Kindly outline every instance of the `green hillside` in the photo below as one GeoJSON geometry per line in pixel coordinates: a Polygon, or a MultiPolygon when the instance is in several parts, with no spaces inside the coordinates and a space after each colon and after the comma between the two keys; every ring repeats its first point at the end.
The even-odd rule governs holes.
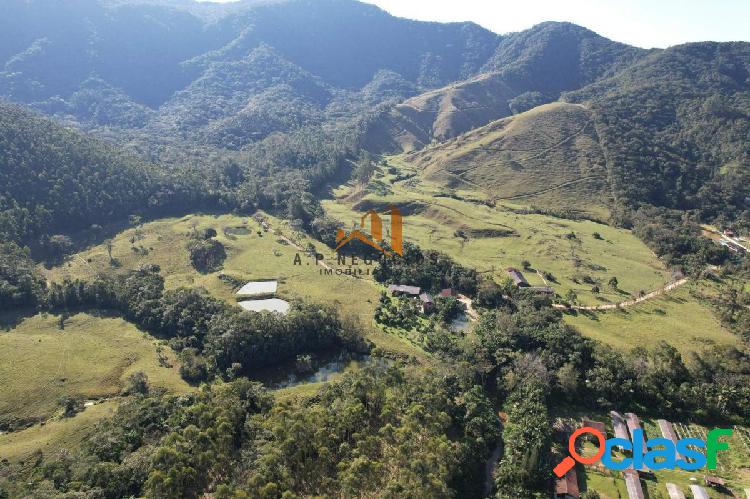
{"type": "Polygon", "coordinates": [[[583,106],[559,103],[540,106],[515,116],[494,122],[453,139],[404,156],[404,160],[414,165],[423,178],[453,189],[476,190],[485,193],[488,199],[512,201],[516,203],[565,209],[606,216],[606,207],[610,202],[607,192],[607,171],[604,157],[594,125],[592,113],[583,106]]]}

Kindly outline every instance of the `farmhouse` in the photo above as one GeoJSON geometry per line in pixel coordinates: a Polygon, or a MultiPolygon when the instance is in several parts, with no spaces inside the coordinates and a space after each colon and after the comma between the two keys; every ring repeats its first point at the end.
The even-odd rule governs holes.
{"type": "Polygon", "coordinates": [[[406,295],[415,297],[420,295],[421,291],[420,287],[405,285],[388,285],[388,291],[391,295],[396,296],[401,296],[406,295]]]}
{"type": "Polygon", "coordinates": [[[566,499],[578,499],[580,496],[575,468],[571,468],[564,476],[555,480],[555,498],[566,499]]]}
{"type": "Polygon", "coordinates": [[[268,281],[250,281],[237,291],[236,296],[243,298],[256,298],[266,296],[270,297],[274,296],[277,291],[278,286],[278,282],[274,280],[270,280],[268,281]]]}
{"type": "Polygon", "coordinates": [[[510,267],[506,269],[506,271],[512,280],[516,287],[530,287],[528,282],[520,271],[514,268],[510,267]]]}
{"type": "Polygon", "coordinates": [[[675,484],[671,483],[667,483],[666,486],[668,494],[670,499],[686,499],[685,496],[679,488],[675,484]]]}
{"type": "Polygon", "coordinates": [[[434,303],[432,298],[430,294],[426,293],[421,293],[419,296],[422,305],[422,309],[424,313],[431,311],[434,307],[434,303]]]}

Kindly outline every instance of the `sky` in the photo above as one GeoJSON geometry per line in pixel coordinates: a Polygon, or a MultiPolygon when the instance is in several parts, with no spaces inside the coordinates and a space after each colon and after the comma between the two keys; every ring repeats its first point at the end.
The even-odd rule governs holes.
{"type": "Polygon", "coordinates": [[[645,48],[657,47],[662,48],[687,42],[711,40],[716,41],[750,41],[750,0],[515,0],[511,2],[504,0],[364,0],[377,5],[396,16],[428,21],[473,21],[497,33],[505,33],[524,30],[542,21],[569,21],[586,27],[608,38],[645,48]]]}

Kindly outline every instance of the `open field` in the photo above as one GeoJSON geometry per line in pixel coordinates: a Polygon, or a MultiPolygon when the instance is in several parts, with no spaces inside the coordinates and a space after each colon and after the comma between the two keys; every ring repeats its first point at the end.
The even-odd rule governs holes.
{"type": "Polygon", "coordinates": [[[287,222],[263,214],[272,230],[266,232],[253,218],[230,215],[189,215],[181,218],[160,219],[122,232],[113,239],[112,257],[119,262],[119,267],[112,268],[105,244],[92,247],[71,257],[65,264],[51,269],[42,269],[49,281],[60,281],[66,278],[90,278],[99,273],[125,272],[145,264],[158,264],[168,289],[183,287],[203,287],[213,295],[233,304],[237,302],[234,286],[219,276],[228,276],[240,282],[262,279],[277,279],[279,283],[277,297],[288,300],[299,298],[332,305],[345,317],[358,320],[368,331],[368,336],[377,346],[401,355],[414,356],[426,361],[424,353],[408,343],[384,333],[372,326],[372,318],[381,288],[367,274],[356,278],[344,275],[323,275],[321,266],[294,245],[304,248],[313,243],[318,252],[324,255],[324,262],[333,268],[337,268],[335,253],[329,248],[292,229],[287,222]],[[191,264],[186,246],[192,231],[214,228],[218,234],[216,238],[226,247],[227,257],[221,271],[204,274],[199,273],[191,264]],[[300,255],[301,265],[295,265],[295,255],[300,255]]]}
{"type": "Polygon", "coordinates": [[[446,186],[475,189],[495,199],[516,200],[531,205],[570,209],[606,217],[607,174],[604,157],[593,123],[591,112],[582,105],[557,102],[539,106],[514,116],[495,121],[447,141],[431,145],[418,152],[407,153],[404,158],[419,169],[420,176],[446,186]]]}
{"type": "Polygon", "coordinates": [[[117,408],[117,401],[106,401],[87,408],[82,412],[71,418],[65,418],[49,421],[43,425],[38,424],[20,431],[0,435],[0,460],[5,459],[12,461],[21,460],[40,450],[46,455],[54,455],[61,450],[70,450],[78,447],[86,436],[90,434],[96,423],[100,420],[112,416],[117,408]]]}
{"type": "Polygon", "coordinates": [[[522,205],[498,203],[493,207],[479,202],[484,198],[480,193],[469,191],[451,191],[429,181],[403,177],[415,173],[398,158],[391,158],[390,163],[398,174],[382,172],[374,177],[368,188],[346,185],[335,191],[336,199],[324,201],[326,212],[351,227],[358,221],[362,211],[371,208],[383,210],[391,203],[401,207],[404,214],[404,239],[418,244],[422,247],[443,251],[461,263],[491,274],[498,280],[506,278],[504,269],[510,266],[521,268],[523,260],[529,260],[533,270],[523,272],[532,286],[550,285],[558,295],[565,296],[571,289],[576,293],[581,304],[592,305],[619,302],[637,295],[641,290],[650,291],[662,286],[671,278],[663,265],[649,249],[629,231],[586,220],[571,220],[538,214],[524,214],[522,205]],[[612,277],[617,277],[618,286],[615,290],[607,284],[612,277]],[[545,279],[534,271],[550,273],[553,280],[545,279]],[[595,285],[599,287],[600,293],[591,292],[595,285]],[[461,198],[444,197],[448,194],[461,198]]]}
{"type": "Polygon", "coordinates": [[[684,355],[691,351],[700,351],[711,345],[718,344],[736,345],[739,341],[736,335],[724,328],[709,308],[700,303],[698,299],[691,295],[691,288],[695,288],[699,284],[688,284],[669,293],[631,307],[603,312],[580,312],[576,315],[566,314],[565,322],[574,326],[584,334],[602,342],[624,350],[639,346],[652,346],[661,340],[665,340],[677,348],[684,355]]]}
{"type": "Polygon", "coordinates": [[[0,415],[25,421],[45,420],[60,411],[59,400],[66,395],[95,399],[119,394],[125,380],[133,372],[144,371],[153,387],[162,387],[175,392],[187,391],[191,388],[181,379],[173,352],[167,347],[162,348],[162,354],[173,367],[162,367],[159,362],[156,341],[121,318],[92,315],[81,313],[64,320],[64,331],[59,328],[60,317],[53,315],[28,317],[11,329],[0,332],[0,385],[2,389],[0,400],[0,415]]]}

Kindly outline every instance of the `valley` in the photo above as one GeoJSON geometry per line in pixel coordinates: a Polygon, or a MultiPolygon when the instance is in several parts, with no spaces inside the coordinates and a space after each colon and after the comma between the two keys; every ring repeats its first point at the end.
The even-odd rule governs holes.
{"type": "MultiPolygon", "coordinates": [[[[667,497],[666,485],[705,486],[709,499],[739,497],[750,484],[750,264],[744,242],[750,233],[750,42],[691,41],[661,49],[627,45],[567,21],[542,22],[517,32],[496,33],[472,22],[428,22],[402,18],[358,0],[241,0],[225,3],[184,0],[8,0],[0,20],[0,498],[292,499],[316,497],[518,499],[654,499],[667,497]],[[618,472],[604,460],[557,477],[553,468],[568,452],[567,437],[590,418],[604,433],[631,440],[641,422],[649,438],[660,436],[668,419],[678,435],[706,440],[713,428],[733,429],[716,469],[618,472]]],[[[594,453],[591,442],[581,439],[582,453],[594,453]]],[[[670,12],[676,25],[686,13],[670,12]]]]}

